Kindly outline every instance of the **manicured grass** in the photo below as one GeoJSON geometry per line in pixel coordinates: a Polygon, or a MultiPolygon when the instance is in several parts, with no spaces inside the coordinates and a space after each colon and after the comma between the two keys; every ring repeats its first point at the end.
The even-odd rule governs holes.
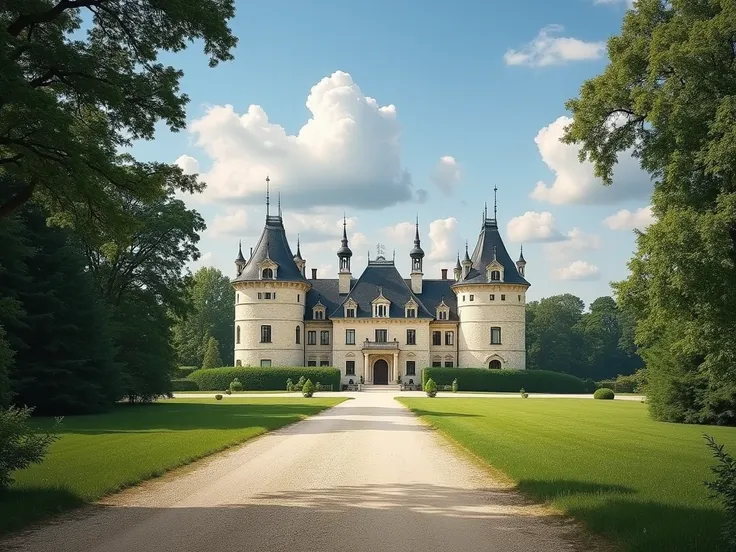
{"type": "MultiPolygon", "coordinates": [[[[150,405],[123,405],[108,413],[90,416],[65,417],[59,429],[61,438],[53,444],[44,462],[15,474],[15,483],[8,493],[0,493],[0,534],[11,531],[60,511],[99,499],[104,496],[254,437],[317,413],[344,400],[339,398],[230,398],[222,401],[211,399],[177,399],[158,402],[150,405]]],[[[42,427],[52,424],[51,420],[38,419],[35,423],[42,427]]]]}
{"type": "Polygon", "coordinates": [[[517,483],[519,490],[585,522],[590,529],[619,543],[624,550],[655,552],[685,552],[727,550],[719,535],[724,515],[718,502],[711,499],[703,481],[712,479],[709,468],[714,462],[702,436],[707,432],[736,454],[736,428],[670,424],[651,421],[645,405],[632,401],[600,401],[581,399],[500,400],[467,398],[400,398],[403,402],[429,423],[517,483]]]}

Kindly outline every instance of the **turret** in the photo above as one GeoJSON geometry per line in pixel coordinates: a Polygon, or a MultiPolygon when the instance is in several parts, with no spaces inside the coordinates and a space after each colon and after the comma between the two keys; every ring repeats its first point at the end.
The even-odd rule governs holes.
{"type": "Polygon", "coordinates": [[[306,261],[302,258],[300,250],[300,239],[298,234],[297,243],[297,250],[296,254],[293,259],[299,270],[304,277],[305,275],[306,261]]]}
{"type": "Polygon", "coordinates": [[[466,278],[472,267],[472,262],[469,255],[468,248],[468,244],[466,240],[465,249],[465,254],[464,258],[462,262],[462,279],[466,278]]]}
{"type": "Polygon", "coordinates": [[[460,261],[459,252],[460,251],[458,251],[456,264],[454,268],[454,279],[456,282],[460,280],[462,276],[462,269],[460,261]]]}
{"type": "Polygon", "coordinates": [[[419,234],[418,217],[417,218],[415,232],[414,246],[410,253],[412,261],[411,282],[412,292],[416,294],[422,294],[422,280],[423,276],[422,267],[423,259],[425,254],[421,247],[419,234]]]}
{"type": "Polygon", "coordinates": [[[520,275],[520,276],[525,277],[525,267],[527,263],[526,262],[523,255],[523,243],[521,246],[520,255],[518,260],[516,263],[517,268],[520,275]]]}
{"type": "Polygon", "coordinates": [[[243,256],[242,249],[242,242],[239,242],[239,247],[238,254],[235,261],[236,269],[236,276],[240,276],[247,263],[243,256]]]}
{"type": "Polygon", "coordinates": [[[339,277],[338,290],[339,294],[346,294],[350,292],[350,288],[352,277],[350,266],[350,261],[352,256],[352,252],[348,245],[348,240],[346,230],[346,219],[344,214],[343,223],[343,234],[341,242],[341,247],[338,249],[337,254],[339,261],[339,277]]]}

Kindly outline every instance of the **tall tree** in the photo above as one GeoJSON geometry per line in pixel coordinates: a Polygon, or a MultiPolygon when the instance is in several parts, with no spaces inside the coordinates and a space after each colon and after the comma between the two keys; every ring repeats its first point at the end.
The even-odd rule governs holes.
{"type": "Polygon", "coordinates": [[[567,103],[575,118],[565,135],[565,142],[581,144],[581,158],[591,160],[606,184],[614,184],[613,171],[619,153],[630,149],[655,182],[651,206],[658,220],[637,238],[637,250],[629,265],[632,274],[615,288],[625,309],[630,309],[637,319],[636,337],[649,371],[651,413],[663,420],[736,424],[736,318],[736,169],[736,82],[733,77],[736,36],[736,11],[731,0],[641,0],[624,17],[621,33],[608,41],[609,64],[602,74],[584,83],[579,97],[567,103]]]}
{"type": "Polygon", "coordinates": [[[223,363],[219,355],[219,345],[217,341],[214,337],[208,337],[202,365],[204,369],[221,367],[223,363]]]}
{"type": "Polygon", "coordinates": [[[157,60],[160,53],[182,51],[191,40],[202,41],[210,66],[232,58],[231,51],[237,43],[227,24],[234,14],[234,0],[168,0],[164,2],[153,0],[7,0],[0,7],[0,174],[6,172],[22,183],[22,187],[0,203],[0,217],[7,216],[33,197],[64,222],[74,222],[80,208],[95,215],[99,227],[130,216],[109,193],[123,191],[141,202],[159,199],[172,187],[190,191],[201,190],[202,185],[173,165],[139,162],[129,155],[118,153],[135,140],[151,140],[159,120],[175,132],[185,127],[185,106],[189,98],[178,90],[182,72],[157,60]]]}
{"type": "Polygon", "coordinates": [[[232,364],[234,343],[233,330],[234,324],[233,319],[235,293],[228,277],[215,267],[202,267],[194,275],[188,287],[188,292],[192,302],[192,308],[186,316],[179,319],[174,327],[174,338],[180,365],[201,366],[209,336],[214,337],[219,344],[219,355],[228,365],[232,364]]]}

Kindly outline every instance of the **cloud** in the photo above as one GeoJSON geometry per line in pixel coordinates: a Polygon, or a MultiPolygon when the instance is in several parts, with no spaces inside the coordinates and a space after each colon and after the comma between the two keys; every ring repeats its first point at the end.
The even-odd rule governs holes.
{"type": "Polygon", "coordinates": [[[651,209],[651,205],[632,212],[626,209],[621,210],[614,214],[608,217],[602,222],[612,230],[616,230],[620,231],[637,229],[641,231],[645,230],[648,226],[656,221],[651,209]]]}
{"type": "Polygon", "coordinates": [[[599,5],[619,5],[619,4],[627,6],[629,8],[633,7],[635,0],[594,0],[594,4],[599,5]]]}
{"type": "Polygon", "coordinates": [[[207,231],[211,236],[242,236],[247,235],[256,229],[248,226],[250,218],[245,208],[238,208],[236,209],[231,209],[220,215],[216,215],[208,226],[207,231]]]}
{"type": "Polygon", "coordinates": [[[395,246],[401,247],[403,245],[408,244],[407,247],[409,247],[413,244],[413,240],[415,233],[415,223],[407,222],[401,222],[397,224],[386,228],[382,231],[393,241],[395,246]]]}
{"type": "Polygon", "coordinates": [[[507,225],[507,234],[510,240],[514,242],[549,242],[565,240],[565,236],[555,227],[556,222],[553,216],[550,212],[540,212],[529,211],[522,215],[511,219],[507,225]]]}
{"type": "Polygon", "coordinates": [[[200,171],[200,165],[197,159],[193,157],[186,155],[182,155],[176,159],[174,163],[180,167],[185,174],[189,175],[194,174],[198,174],[200,171]]]}
{"type": "Polygon", "coordinates": [[[555,174],[555,181],[550,186],[540,180],[530,195],[533,199],[554,204],[610,204],[629,198],[642,198],[650,196],[652,189],[651,179],[639,166],[638,161],[631,156],[631,149],[619,155],[618,162],[614,172],[613,182],[612,186],[604,186],[599,178],[594,175],[593,165],[588,161],[580,163],[578,155],[579,147],[573,144],[563,144],[560,140],[563,136],[565,127],[572,123],[572,118],[563,116],[539,131],[535,140],[543,161],[555,174]]]}
{"type": "Polygon", "coordinates": [[[574,228],[567,232],[564,241],[559,241],[554,243],[550,243],[545,246],[545,250],[550,257],[555,260],[569,260],[578,256],[584,252],[601,248],[601,240],[598,235],[588,234],[577,228],[574,228]]]}
{"type": "Polygon", "coordinates": [[[426,190],[415,189],[410,175],[402,165],[400,142],[401,130],[394,105],[381,105],[373,98],[366,96],[348,73],[337,71],[312,87],[306,101],[311,117],[295,134],[288,134],[283,127],[271,121],[261,105],[250,105],[246,113],[237,113],[232,105],[211,106],[204,116],[192,122],[189,129],[194,134],[196,145],[204,150],[212,162],[212,168],[201,178],[208,184],[202,199],[232,203],[258,204],[263,202],[266,175],[270,176],[272,190],[282,190],[285,200],[304,209],[314,206],[338,205],[378,209],[402,202],[426,200],[426,190]]]}
{"type": "Polygon", "coordinates": [[[457,187],[461,177],[460,166],[454,157],[450,156],[442,156],[435,168],[431,179],[435,186],[446,196],[450,196],[457,187]]]}
{"type": "Polygon", "coordinates": [[[605,42],[586,42],[575,38],[552,36],[565,30],[561,25],[548,25],[540,30],[536,37],[519,50],[509,49],[504,56],[505,64],[510,65],[521,65],[533,67],[543,67],[563,64],[570,61],[592,60],[601,58],[605,52],[605,42]]]}
{"type": "Polygon", "coordinates": [[[457,245],[458,241],[457,232],[457,220],[453,217],[449,217],[445,219],[438,219],[430,223],[429,228],[430,249],[427,258],[428,260],[437,262],[442,261],[450,261],[455,259],[457,254],[457,245]]]}
{"type": "Polygon", "coordinates": [[[563,268],[557,269],[552,273],[554,277],[559,280],[575,280],[579,281],[584,280],[597,280],[600,276],[600,271],[597,267],[586,262],[578,260],[573,262],[568,266],[563,268]]]}

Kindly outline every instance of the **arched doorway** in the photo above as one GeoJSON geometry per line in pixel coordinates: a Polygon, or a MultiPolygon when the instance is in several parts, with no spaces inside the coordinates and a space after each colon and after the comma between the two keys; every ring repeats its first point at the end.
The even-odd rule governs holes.
{"type": "Polygon", "coordinates": [[[379,385],[388,385],[388,363],[383,359],[379,359],[374,363],[373,368],[373,379],[374,384],[379,385]]]}
{"type": "Polygon", "coordinates": [[[501,363],[499,360],[495,359],[490,361],[489,366],[490,369],[501,369],[502,367],[501,363]]]}

